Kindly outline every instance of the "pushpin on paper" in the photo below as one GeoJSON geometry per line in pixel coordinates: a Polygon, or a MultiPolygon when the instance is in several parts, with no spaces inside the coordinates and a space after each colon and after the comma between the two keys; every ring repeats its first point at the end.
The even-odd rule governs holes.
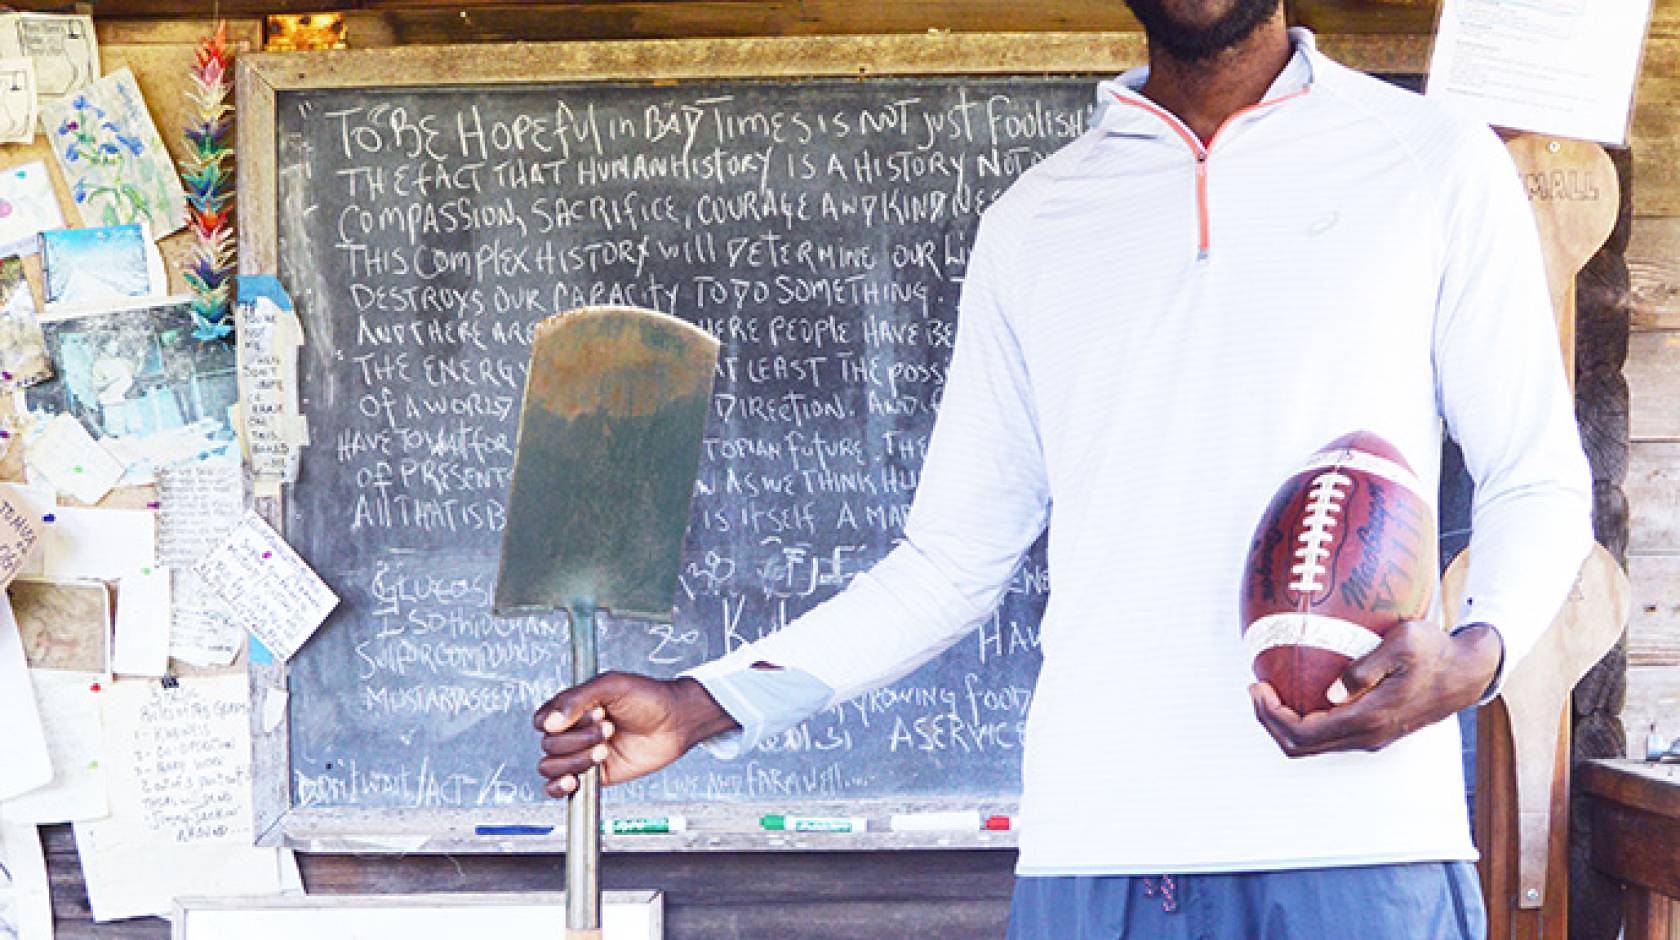
{"type": "Polygon", "coordinates": [[[273,551],[264,551],[261,556],[265,560],[272,559],[273,551]]]}
{"type": "Polygon", "coordinates": [[[52,513],[46,513],[42,518],[44,523],[52,523],[56,521],[56,515],[52,513]]]}

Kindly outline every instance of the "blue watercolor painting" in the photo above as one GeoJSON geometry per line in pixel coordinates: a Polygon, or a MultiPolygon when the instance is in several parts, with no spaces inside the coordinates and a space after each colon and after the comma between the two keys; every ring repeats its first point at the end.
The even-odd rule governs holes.
{"type": "Polygon", "coordinates": [[[131,71],[122,67],[75,94],[42,107],[42,120],[84,225],[111,225],[146,222],[154,239],[170,234],[185,225],[185,194],[171,158],[147,110],[131,71]]]}

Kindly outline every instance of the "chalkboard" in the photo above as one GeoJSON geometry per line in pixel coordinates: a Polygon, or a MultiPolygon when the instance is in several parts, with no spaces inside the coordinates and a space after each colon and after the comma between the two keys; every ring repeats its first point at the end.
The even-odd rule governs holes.
{"type": "MultiPolygon", "coordinates": [[[[1084,130],[1093,78],[975,76],[781,79],[278,90],[273,97],[277,272],[297,303],[307,337],[299,377],[311,441],[281,514],[285,535],[343,600],[337,611],[289,665],[285,803],[293,809],[481,811],[542,804],[528,714],[569,681],[565,616],[495,619],[489,611],[531,323],[553,312],[585,304],[628,303],[668,311],[714,332],[723,344],[673,623],[603,620],[604,666],[670,675],[790,622],[889,551],[901,532],[949,360],[961,279],[978,216],[1022,172],[1084,130]]],[[[1022,728],[1038,666],[1037,624],[1049,586],[1041,546],[1031,551],[994,619],[930,665],[883,690],[819,715],[736,762],[694,752],[664,773],[607,791],[608,805],[795,807],[828,801],[948,802],[1008,809],[1018,792],[1022,728]]]]}
{"type": "MultiPolygon", "coordinates": [[[[516,64],[535,47],[507,47],[467,66],[426,53],[248,57],[243,64],[241,146],[258,157],[242,174],[243,214],[259,231],[245,268],[278,274],[295,299],[308,338],[299,375],[311,441],[281,514],[285,534],[344,601],[289,667],[259,667],[255,694],[288,687],[285,721],[258,733],[258,807],[265,838],[309,847],[472,848],[471,838],[332,840],[349,831],[426,833],[475,821],[553,817],[539,793],[529,712],[569,681],[565,617],[492,618],[489,609],[531,323],[556,311],[586,304],[632,303],[676,314],[716,334],[723,345],[672,624],[603,619],[603,666],[670,675],[790,622],[887,552],[901,531],[945,375],[963,271],[978,216],[1019,174],[1083,130],[1095,78],[1118,71],[1109,38],[1054,39],[1029,67],[1025,40],[900,37],[889,68],[850,68],[848,56],[880,57],[876,44],[686,44],[684,67],[662,76],[636,44],[601,44],[609,53],[540,52],[573,64],[525,81],[516,64]],[[752,51],[792,49],[811,67],[750,61],[752,51]]],[[[1037,626],[1049,586],[1041,544],[1028,554],[996,616],[941,657],[896,684],[821,714],[732,763],[696,751],[659,775],[607,790],[608,812],[673,810],[743,829],[765,808],[1011,808],[1018,793],[1021,736],[1039,662],[1037,626]]],[[[824,840],[831,845],[951,844],[950,837],[903,836],[892,841],[824,840]]],[[[752,844],[689,834],[680,848],[752,844]]],[[[953,844],[1008,844],[1009,835],[976,834],[953,844]]]]}

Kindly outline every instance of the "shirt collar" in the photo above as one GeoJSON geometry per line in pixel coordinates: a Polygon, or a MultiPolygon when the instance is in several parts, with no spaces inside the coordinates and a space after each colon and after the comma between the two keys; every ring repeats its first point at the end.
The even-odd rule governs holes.
{"type": "MultiPolygon", "coordinates": [[[[1143,109],[1116,105],[1115,96],[1148,103],[1140,92],[1149,77],[1149,67],[1145,65],[1127,71],[1114,80],[1102,82],[1097,89],[1097,107],[1092,119],[1092,126],[1105,128],[1111,132],[1133,135],[1154,136],[1167,131],[1158,118],[1143,109]]],[[[1269,102],[1296,94],[1310,87],[1329,70],[1322,68],[1325,61],[1317,49],[1315,35],[1304,27],[1292,27],[1288,31],[1293,51],[1291,58],[1269,87],[1261,102],[1269,102]]]]}

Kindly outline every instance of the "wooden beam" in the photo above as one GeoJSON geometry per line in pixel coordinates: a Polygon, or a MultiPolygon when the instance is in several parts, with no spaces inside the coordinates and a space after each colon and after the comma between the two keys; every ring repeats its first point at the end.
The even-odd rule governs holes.
{"type": "MultiPolygon", "coordinates": [[[[587,0],[518,4],[500,0],[362,0],[358,2],[311,2],[307,0],[222,0],[219,7],[224,16],[337,11],[349,13],[437,14],[458,18],[463,10],[469,19],[495,11],[523,11],[532,18],[581,16],[614,13],[621,18],[670,23],[692,15],[704,20],[721,12],[737,22],[772,19],[851,32],[870,32],[870,24],[900,24],[902,29],[942,28],[958,31],[1009,31],[1021,29],[1113,31],[1139,28],[1122,3],[1111,0],[1064,0],[1043,4],[1021,4],[1012,0],[927,0],[912,4],[857,3],[851,0],[587,0]]],[[[1289,0],[1292,21],[1320,31],[1427,34],[1433,30],[1436,6],[1431,0],[1289,0]]],[[[202,0],[100,0],[98,11],[104,17],[202,17],[207,13],[202,0]]],[[[627,35],[596,34],[589,38],[631,38],[627,35]]]]}

